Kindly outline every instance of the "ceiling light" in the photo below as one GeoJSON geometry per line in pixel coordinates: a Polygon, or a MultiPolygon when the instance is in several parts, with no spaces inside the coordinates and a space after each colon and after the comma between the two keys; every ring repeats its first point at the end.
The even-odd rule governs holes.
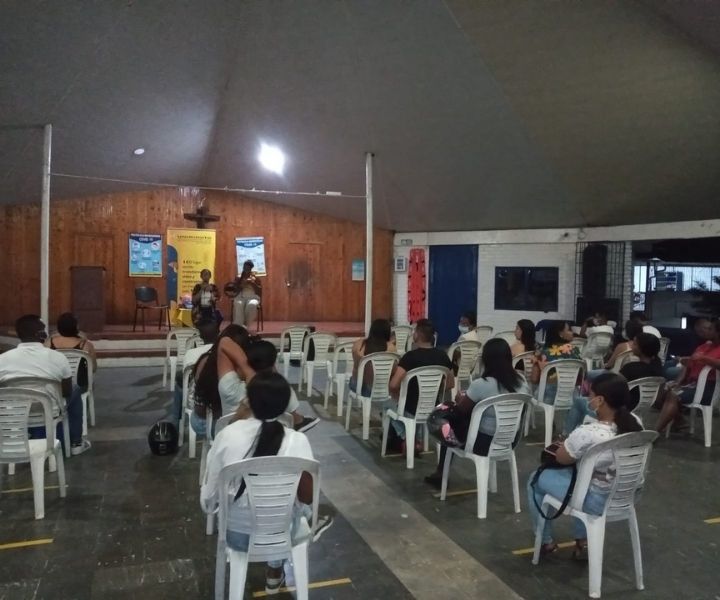
{"type": "Polygon", "coordinates": [[[285,157],[282,151],[277,147],[262,143],[260,151],[258,155],[258,159],[263,167],[268,170],[277,174],[282,174],[285,162],[285,157]]]}
{"type": "Polygon", "coordinates": [[[133,154],[136,156],[140,156],[144,154],[145,152],[145,148],[141,147],[139,147],[133,150],[133,154]]]}

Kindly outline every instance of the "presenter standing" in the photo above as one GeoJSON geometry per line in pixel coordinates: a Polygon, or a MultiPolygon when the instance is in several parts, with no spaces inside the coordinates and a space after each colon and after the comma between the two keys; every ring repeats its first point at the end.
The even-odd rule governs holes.
{"type": "Polygon", "coordinates": [[[244,326],[249,329],[256,320],[257,316],[258,306],[260,305],[262,289],[259,279],[253,270],[255,264],[250,260],[246,260],[243,265],[242,273],[235,280],[235,284],[238,294],[234,299],[233,316],[233,323],[244,326]]]}
{"type": "Polygon", "coordinates": [[[212,276],[211,271],[204,268],[201,272],[201,282],[195,285],[192,294],[192,319],[195,326],[203,319],[213,320],[217,321],[218,325],[222,322],[222,316],[216,307],[219,297],[219,293],[217,287],[209,281],[212,276]]]}

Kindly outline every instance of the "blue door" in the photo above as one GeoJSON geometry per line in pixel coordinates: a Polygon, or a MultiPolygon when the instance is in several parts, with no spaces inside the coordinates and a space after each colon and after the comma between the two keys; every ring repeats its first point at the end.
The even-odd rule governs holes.
{"type": "Polygon", "coordinates": [[[438,345],[446,346],[456,341],[459,336],[457,327],[461,314],[466,311],[477,311],[478,245],[448,245],[446,246],[430,246],[429,257],[429,288],[428,315],[438,332],[438,345]]]}

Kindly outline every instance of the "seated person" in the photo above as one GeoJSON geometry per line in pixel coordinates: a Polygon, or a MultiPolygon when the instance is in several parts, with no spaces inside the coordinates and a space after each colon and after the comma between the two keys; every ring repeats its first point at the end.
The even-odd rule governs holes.
{"type": "MultiPolygon", "coordinates": [[[[697,328],[697,332],[705,341],[696,349],[691,357],[679,358],[682,368],[676,380],[669,385],[669,391],[665,394],[663,406],[656,426],[658,431],[662,432],[669,424],[677,419],[679,412],[680,405],[686,405],[693,402],[700,373],[705,366],[709,366],[715,369],[720,369],[720,320],[704,320],[697,328]]],[[[704,406],[711,403],[716,383],[716,373],[713,369],[709,374],[701,402],[704,406]]]]}
{"type": "Polygon", "coordinates": [[[475,311],[467,311],[462,314],[459,323],[458,328],[460,335],[457,341],[459,342],[464,341],[473,341],[480,342],[484,341],[480,337],[477,330],[477,317],[475,311]]]}
{"type": "Polygon", "coordinates": [[[222,317],[216,306],[219,299],[219,291],[215,284],[209,283],[212,276],[210,269],[203,269],[200,274],[201,276],[201,282],[195,285],[192,292],[192,317],[193,323],[197,326],[201,319],[209,319],[216,320],[219,325],[222,321],[222,317]]]}
{"type": "MultiPolygon", "coordinates": [[[[628,412],[629,392],[627,383],[623,376],[613,373],[603,373],[591,385],[590,408],[597,413],[598,421],[577,427],[559,446],[556,452],[557,463],[569,466],[579,461],[593,445],[611,439],[617,435],[642,430],[641,424],[628,412]]],[[[529,478],[527,488],[529,510],[532,522],[533,532],[544,522],[541,555],[552,553],[559,548],[553,538],[552,521],[543,519],[539,510],[546,493],[560,499],[566,496],[572,477],[572,470],[568,468],[553,468],[542,471],[538,479],[534,481],[535,472],[529,478]]],[[[583,511],[593,515],[602,515],[608,494],[612,487],[615,471],[611,452],[602,455],[598,458],[583,506],[583,511]]],[[[574,519],[575,541],[574,558],[587,559],[587,536],[584,524],[578,519],[574,519]]]]}
{"type": "Polygon", "coordinates": [[[258,310],[261,301],[262,287],[260,280],[254,270],[254,263],[250,260],[245,260],[241,274],[235,279],[234,284],[237,294],[233,301],[233,322],[239,325],[245,326],[249,328],[254,324],[257,318],[258,310]]]}
{"type": "MultiPolygon", "coordinates": [[[[660,348],[659,338],[651,334],[640,332],[630,344],[633,352],[638,360],[624,364],[619,372],[628,382],[647,377],[663,377],[663,367],[658,355],[660,348]]],[[[576,395],[573,404],[566,417],[562,435],[566,436],[583,422],[585,416],[598,417],[590,408],[588,397],[576,395]]],[[[639,400],[639,389],[635,388],[630,393],[630,403],[627,407],[628,411],[633,411],[639,400]]]]}
{"type": "MultiPolygon", "coordinates": [[[[349,382],[349,387],[353,392],[357,392],[357,380],[359,363],[366,355],[378,352],[396,352],[395,346],[391,341],[392,334],[390,321],[386,319],[375,319],[371,324],[367,339],[357,339],[352,347],[353,369],[349,382]]],[[[363,388],[360,395],[369,396],[371,392],[373,380],[372,366],[368,364],[363,375],[363,388]]]]}
{"type": "Polygon", "coordinates": [[[202,318],[197,324],[197,328],[204,343],[203,345],[187,350],[183,358],[182,364],[176,372],[175,386],[172,413],[170,419],[179,424],[183,408],[183,372],[186,365],[197,364],[201,357],[209,352],[219,336],[219,327],[217,321],[213,319],[202,318]]]}
{"type": "MultiPolygon", "coordinates": [[[[72,455],[81,454],[90,448],[90,442],[83,439],[83,412],[82,391],[80,387],[72,384],[72,372],[68,360],[62,353],[44,346],[47,336],[44,324],[38,315],[26,315],[16,320],[15,329],[21,343],[15,348],[0,354],[0,383],[7,384],[18,378],[41,378],[56,381],[61,384],[61,391],[66,403],[69,426],[69,435],[72,455]]],[[[44,427],[42,432],[37,432],[39,437],[45,437],[44,427]]],[[[63,441],[63,436],[58,433],[57,437],[63,441]]],[[[31,437],[37,433],[31,430],[31,437]]],[[[50,390],[54,394],[56,390],[50,390]]]]}
{"type": "Polygon", "coordinates": [[[517,341],[510,347],[513,357],[526,352],[534,352],[537,350],[537,346],[535,334],[535,326],[533,322],[527,319],[522,319],[517,322],[514,334],[517,341]]]}
{"type": "Polygon", "coordinates": [[[644,312],[640,311],[631,311],[629,318],[630,320],[637,323],[641,325],[644,333],[649,333],[659,338],[662,338],[660,331],[655,327],[649,324],[648,319],[644,312]]]}
{"type": "MultiPolygon", "coordinates": [[[[448,445],[459,447],[464,447],[467,437],[473,409],[478,402],[499,394],[516,392],[530,394],[530,389],[522,374],[514,369],[510,347],[503,338],[491,338],[482,349],[482,363],[484,370],[481,377],[473,381],[466,392],[461,392],[453,402],[444,403],[448,408],[448,420],[441,427],[441,449],[437,468],[435,472],[425,478],[426,483],[439,488],[442,480],[442,470],[448,445]]],[[[496,428],[495,408],[489,408],[483,414],[473,452],[486,457],[496,428]]]]}
{"type": "MultiPolygon", "coordinates": [[[[546,365],[555,361],[563,359],[580,359],[580,350],[571,343],[574,337],[569,325],[566,321],[555,321],[548,326],[544,345],[540,351],[533,368],[531,379],[533,384],[537,385],[541,378],[541,374],[546,365]]],[[[548,376],[543,402],[552,405],[557,388],[557,375],[552,371],[548,376]]]]}
{"type": "MultiPolygon", "coordinates": [[[[290,385],[281,375],[273,372],[261,372],[254,376],[247,384],[247,398],[252,413],[251,418],[235,421],[224,428],[216,437],[207,457],[206,477],[201,489],[201,504],[206,512],[213,512],[218,507],[218,487],[220,474],[223,468],[251,457],[274,456],[314,459],[308,439],[304,434],[284,427],[277,419],[286,411],[291,394],[290,385]]],[[[241,551],[248,550],[249,536],[254,526],[245,488],[242,484],[230,506],[227,524],[227,543],[230,548],[241,551]]],[[[303,473],[298,486],[291,527],[292,541],[299,542],[311,534],[309,526],[312,519],[313,480],[307,473],[303,473]]],[[[266,571],[266,593],[275,595],[284,584],[283,561],[270,561],[266,571]]],[[[332,516],[319,516],[317,529],[314,536],[315,540],[332,525],[332,516]]]]}
{"type": "MultiPolygon", "coordinates": [[[[263,372],[277,372],[275,368],[278,352],[274,344],[266,340],[251,340],[245,347],[248,366],[255,374],[263,372]]],[[[291,387],[291,395],[287,409],[288,417],[297,431],[305,432],[319,423],[320,419],[316,418],[303,417],[299,412],[299,403],[296,393],[291,387]]],[[[234,420],[239,419],[250,418],[252,414],[246,396],[236,411],[234,420]]],[[[253,374],[247,376],[252,379],[253,374]]]]}
{"type": "Polygon", "coordinates": [[[594,333],[598,333],[602,332],[607,333],[614,334],[613,328],[607,324],[608,322],[607,315],[603,312],[599,311],[589,318],[583,323],[579,336],[585,338],[594,333]]]}
{"type": "MultiPolygon", "coordinates": [[[[416,368],[426,366],[441,366],[450,370],[446,383],[446,389],[452,389],[454,385],[454,377],[452,373],[452,364],[446,353],[440,349],[434,347],[435,328],[428,319],[422,319],[417,322],[413,337],[415,347],[401,357],[390,381],[389,388],[390,394],[395,400],[388,400],[386,408],[396,408],[402,381],[406,373],[416,368]]],[[[411,417],[415,415],[418,401],[419,391],[417,381],[413,380],[408,387],[405,405],[405,416],[411,417]]],[[[405,443],[405,429],[402,422],[394,420],[390,422],[397,435],[401,440],[402,452],[406,452],[405,443]]],[[[415,449],[419,450],[417,444],[415,449]]]]}
{"type": "MultiPolygon", "coordinates": [[[[67,312],[60,315],[56,323],[57,333],[46,340],[45,345],[52,349],[56,350],[75,349],[87,352],[90,356],[92,372],[95,373],[97,369],[97,364],[96,351],[94,345],[85,337],[80,334],[76,317],[71,313],[67,312]]],[[[84,392],[87,391],[88,381],[88,363],[83,359],[78,367],[77,384],[84,392]]]]}
{"type": "Polygon", "coordinates": [[[605,363],[603,369],[591,369],[586,375],[586,384],[588,384],[600,374],[612,369],[615,364],[615,362],[622,353],[633,350],[633,340],[635,340],[636,336],[643,332],[642,326],[638,323],[634,321],[628,320],[625,325],[625,331],[626,341],[620,341],[615,347],[611,355],[605,363]]]}

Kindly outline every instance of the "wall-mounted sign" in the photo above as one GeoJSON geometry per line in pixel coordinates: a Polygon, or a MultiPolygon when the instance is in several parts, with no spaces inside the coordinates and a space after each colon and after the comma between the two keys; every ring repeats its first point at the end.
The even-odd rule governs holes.
{"type": "Polygon", "coordinates": [[[129,277],[162,277],[163,272],[162,265],[162,236],[158,234],[145,234],[131,233],[129,236],[129,277]]]}

